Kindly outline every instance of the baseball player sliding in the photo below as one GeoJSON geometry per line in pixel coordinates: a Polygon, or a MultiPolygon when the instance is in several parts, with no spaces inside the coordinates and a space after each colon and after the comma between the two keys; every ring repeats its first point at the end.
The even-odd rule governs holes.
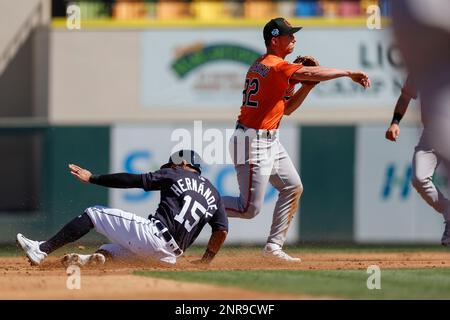
{"type": "MultiPolygon", "coordinates": [[[[424,200],[439,213],[443,214],[446,227],[441,240],[442,245],[450,246],[450,215],[449,208],[450,202],[435,185],[432,180],[435,171],[441,160],[440,156],[433,148],[431,142],[432,137],[429,126],[423,123],[423,131],[418,144],[415,148],[412,163],[412,183],[414,187],[424,200]]],[[[395,107],[393,118],[390,126],[386,132],[385,137],[391,141],[396,141],[400,134],[400,129],[399,124],[407,109],[411,99],[416,99],[418,95],[418,91],[414,84],[411,76],[408,76],[395,107]]]]}
{"type": "Polygon", "coordinates": [[[307,66],[297,63],[289,63],[284,57],[293,52],[296,42],[294,34],[302,27],[292,27],[283,17],[270,20],[265,26],[263,32],[267,52],[252,64],[246,75],[242,104],[235,131],[230,141],[230,150],[235,166],[241,196],[236,197],[224,196],[223,201],[229,217],[249,219],[254,218],[261,210],[267,185],[269,181],[280,193],[274,211],[270,233],[262,256],[276,261],[291,262],[300,261],[300,258],[291,257],[282,250],[290,222],[298,207],[298,202],[303,190],[303,185],[294,165],[278,138],[278,129],[283,115],[290,115],[300,106],[310,92],[318,82],[344,77],[348,77],[365,88],[370,87],[370,81],[366,73],[314,66],[307,66]],[[293,86],[302,81],[302,87],[294,93],[293,86]]]}
{"type": "Polygon", "coordinates": [[[69,254],[64,256],[62,261],[64,265],[77,264],[81,266],[92,264],[102,264],[109,259],[114,260],[147,259],[175,265],[177,259],[196,239],[206,223],[211,225],[212,233],[203,257],[194,263],[209,263],[220,249],[226,237],[228,229],[228,220],[220,196],[212,184],[201,175],[200,157],[194,151],[182,150],[171,155],[168,163],[162,166],[160,170],[143,174],[115,173],[117,174],[94,175],[87,170],[73,164],[69,165],[70,173],[82,182],[115,188],[141,188],[147,191],[160,190],[161,200],[155,214],[146,219],[123,210],[96,206],[87,208],[83,213],[71,221],[49,240],[40,242],[28,239],[19,233],[16,240],[23,249],[33,265],[40,265],[50,253],[63,246],[79,239],[93,229],[110,239],[112,243],[101,246],[96,253],[89,255],[69,254]]]}

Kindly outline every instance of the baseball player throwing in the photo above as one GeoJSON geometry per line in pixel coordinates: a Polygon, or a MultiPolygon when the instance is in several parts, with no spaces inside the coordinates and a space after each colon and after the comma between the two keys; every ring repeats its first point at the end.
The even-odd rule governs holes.
{"type": "Polygon", "coordinates": [[[70,173],[82,182],[115,188],[141,188],[147,191],[157,190],[161,191],[161,200],[155,214],[146,219],[123,210],[96,206],[87,208],[82,214],[71,221],[49,240],[40,242],[28,239],[19,233],[16,240],[23,249],[33,265],[40,265],[49,254],[59,248],[82,237],[93,229],[110,239],[112,243],[101,246],[97,252],[91,255],[69,254],[63,257],[63,265],[74,264],[82,265],[93,264],[103,264],[107,260],[149,259],[165,263],[175,264],[177,259],[195,240],[206,223],[211,224],[212,232],[205,254],[198,263],[209,263],[220,249],[226,237],[228,229],[228,220],[220,196],[212,184],[201,175],[200,157],[193,151],[183,150],[172,154],[168,163],[162,166],[160,170],[143,174],[115,173],[117,174],[94,175],[87,170],[73,164],[69,165],[70,173]]]}
{"type": "MultiPolygon", "coordinates": [[[[431,136],[429,126],[423,123],[423,131],[418,144],[415,148],[412,164],[413,175],[412,180],[413,186],[425,201],[438,212],[443,215],[446,227],[440,243],[446,246],[450,245],[450,215],[449,208],[450,202],[434,184],[432,178],[437,167],[441,161],[441,159],[437,152],[433,149],[431,142],[431,136]]],[[[407,109],[411,99],[416,99],[418,96],[418,91],[412,80],[412,76],[408,76],[395,107],[393,118],[390,126],[386,132],[386,139],[396,142],[400,134],[400,129],[399,124],[407,109]]]]}
{"type": "Polygon", "coordinates": [[[303,190],[302,182],[290,158],[278,138],[278,129],[283,115],[289,115],[300,106],[316,83],[341,77],[348,77],[365,88],[370,87],[370,81],[367,75],[363,73],[316,66],[307,67],[300,64],[287,62],[284,57],[293,52],[296,41],[294,34],[302,27],[292,27],[283,17],[270,20],[265,26],[263,32],[267,52],[252,64],[246,75],[242,104],[235,131],[230,141],[230,150],[235,166],[241,196],[235,197],[222,197],[229,217],[251,219],[259,213],[262,206],[267,185],[269,181],[280,193],[274,211],[270,233],[262,256],[279,261],[300,261],[300,259],[289,256],[282,249],[291,220],[297,209],[300,196],[303,190]],[[288,100],[284,97],[292,90],[293,84],[304,82],[299,90],[292,94],[288,100]]]}

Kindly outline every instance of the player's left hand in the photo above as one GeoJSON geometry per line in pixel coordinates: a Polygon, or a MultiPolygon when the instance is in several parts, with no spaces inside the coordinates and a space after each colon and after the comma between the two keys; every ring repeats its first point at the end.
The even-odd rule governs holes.
{"type": "Polygon", "coordinates": [[[74,164],[69,164],[70,173],[74,176],[79,180],[84,183],[89,183],[89,180],[92,175],[93,174],[89,171],[78,166],[74,164]]]}
{"type": "MultiPolygon", "coordinates": [[[[302,65],[307,67],[320,66],[320,64],[317,59],[312,56],[302,56],[300,55],[296,57],[296,59],[292,62],[295,63],[302,64],[302,65]]],[[[318,81],[301,81],[302,85],[313,86],[317,85],[320,82],[318,81]]]]}
{"type": "Polygon", "coordinates": [[[211,263],[209,262],[208,262],[203,259],[198,259],[190,262],[193,264],[201,267],[206,267],[211,263]]]}
{"type": "Polygon", "coordinates": [[[400,128],[399,128],[398,124],[393,123],[391,125],[386,132],[385,137],[387,139],[391,141],[395,142],[399,136],[400,132],[400,128]]]}

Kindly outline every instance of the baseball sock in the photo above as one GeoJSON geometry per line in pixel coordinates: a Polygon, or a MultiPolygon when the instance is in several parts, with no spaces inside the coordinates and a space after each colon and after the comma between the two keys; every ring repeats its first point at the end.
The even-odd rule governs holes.
{"type": "Polygon", "coordinates": [[[83,215],[78,216],[68,223],[55,235],[50,239],[41,244],[40,245],[40,250],[48,254],[67,244],[75,241],[79,239],[89,232],[94,226],[89,216],[85,213],[81,214],[83,215]]]}

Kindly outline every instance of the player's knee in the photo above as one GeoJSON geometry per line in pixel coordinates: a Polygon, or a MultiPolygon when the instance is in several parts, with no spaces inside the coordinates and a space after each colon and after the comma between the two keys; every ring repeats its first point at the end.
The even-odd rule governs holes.
{"type": "Polygon", "coordinates": [[[92,211],[94,207],[90,206],[92,207],[89,207],[85,208],[84,213],[88,213],[92,211]]]}
{"type": "Polygon", "coordinates": [[[428,184],[430,180],[431,179],[427,177],[423,177],[415,175],[412,178],[412,184],[415,189],[420,192],[421,191],[423,190],[426,185],[427,184],[428,184]]]}
{"type": "Polygon", "coordinates": [[[294,185],[294,191],[298,196],[299,197],[300,197],[304,190],[304,188],[301,182],[299,181],[298,183],[294,185]]]}
{"type": "Polygon", "coordinates": [[[255,217],[259,214],[261,210],[258,206],[250,205],[249,206],[245,212],[243,213],[242,217],[246,219],[251,219],[255,217]]]}
{"type": "Polygon", "coordinates": [[[101,207],[97,205],[95,205],[93,206],[88,207],[83,211],[86,213],[97,211],[99,211],[97,210],[101,207]]]}
{"type": "Polygon", "coordinates": [[[292,197],[300,198],[300,197],[303,192],[304,188],[300,180],[298,180],[298,181],[292,184],[285,186],[281,192],[283,192],[287,195],[294,196],[292,197]]]}

